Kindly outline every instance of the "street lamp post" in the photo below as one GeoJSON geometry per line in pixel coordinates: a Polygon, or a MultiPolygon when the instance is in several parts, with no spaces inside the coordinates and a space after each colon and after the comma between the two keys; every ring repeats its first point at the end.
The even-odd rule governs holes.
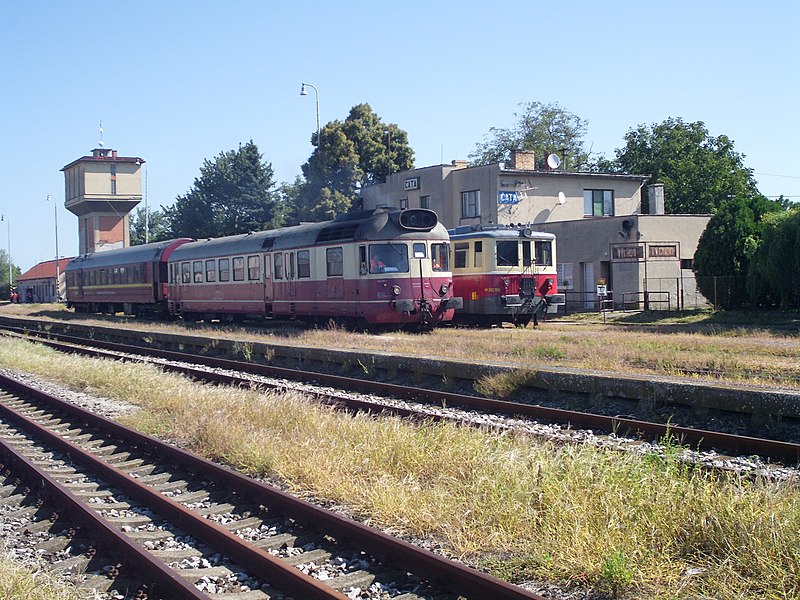
{"type": "Polygon", "coordinates": [[[307,95],[306,87],[309,87],[313,89],[315,93],[316,105],[316,109],[317,139],[317,145],[318,151],[320,148],[320,122],[319,99],[319,94],[317,88],[312,84],[306,83],[302,83],[301,88],[300,95],[303,96],[307,95]]]}
{"type": "Polygon", "coordinates": [[[55,248],[56,270],[56,278],[55,291],[56,301],[60,300],[60,267],[58,245],[58,232],[57,209],[57,202],[49,193],[47,196],[47,201],[53,199],[54,211],[55,237],[55,248]]]}
{"type": "Polygon", "coordinates": [[[0,221],[6,221],[7,225],[8,236],[8,259],[9,281],[9,297],[13,286],[13,277],[12,264],[11,253],[10,230],[10,220],[4,215],[0,215],[0,221]]]}

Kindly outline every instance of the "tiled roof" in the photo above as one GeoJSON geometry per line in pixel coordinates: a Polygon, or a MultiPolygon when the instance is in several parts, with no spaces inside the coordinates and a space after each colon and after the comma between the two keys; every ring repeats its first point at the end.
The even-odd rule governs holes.
{"type": "MultiPolygon", "coordinates": [[[[55,278],[57,269],[56,268],[56,259],[39,263],[20,276],[17,280],[19,281],[50,278],[55,278]]],[[[64,258],[59,260],[59,264],[60,272],[64,272],[68,263],[73,259],[71,258],[64,258]]]]}

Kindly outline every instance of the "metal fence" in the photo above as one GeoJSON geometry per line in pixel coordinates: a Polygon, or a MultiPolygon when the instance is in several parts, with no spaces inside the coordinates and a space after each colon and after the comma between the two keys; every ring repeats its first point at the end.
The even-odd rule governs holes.
{"type": "Polygon", "coordinates": [[[593,291],[585,292],[565,291],[564,314],[583,312],[598,312],[606,310],[651,310],[655,311],[694,310],[705,308],[713,308],[718,309],[723,306],[740,306],[744,308],[755,307],[755,300],[746,294],[746,283],[744,278],[727,277],[687,278],[650,278],[643,280],[643,290],[615,294],[612,290],[603,296],[599,296],[593,291]],[[709,295],[708,299],[699,289],[704,289],[709,295]]]}

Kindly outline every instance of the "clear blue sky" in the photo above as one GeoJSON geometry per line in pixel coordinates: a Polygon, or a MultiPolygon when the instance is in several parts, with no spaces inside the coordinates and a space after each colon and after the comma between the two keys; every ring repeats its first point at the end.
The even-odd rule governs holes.
{"type": "MultiPolygon", "coordinates": [[[[64,209],[63,166],[96,148],[102,120],[105,146],[146,160],[148,202],[152,208],[168,205],[191,188],[203,161],[253,139],[273,167],[277,183],[294,180],[313,149],[309,140],[316,129],[315,95],[299,96],[301,81],[317,86],[322,123],[346,117],[352,105],[368,102],[381,119],[406,130],[419,167],[466,158],[492,127],[511,127],[522,102],[554,103],[588,121],[587,148],[611,158],[629,129],[675,117],[704,122],[711,135],[727,134],[755,173],[761,192],[769,196],[784,194],[800,201],[799,121],[800,91],[800,5],[792,0],[779,1],[551,2],[527,0],[445,2],[406,0],[402,2],[212,1],[73,2],[6,0],[0,4],[0,109],[2,121],[0,212],[10,219],[12,257],[23,270],[55,256],[53,205],[45,200],[49,193],[58,200],[59,254],[70,257],[77,252],[77,218],[64,209]]],[[[9,247],[6,222],[0,224],[0,249],[9,247]]]]}

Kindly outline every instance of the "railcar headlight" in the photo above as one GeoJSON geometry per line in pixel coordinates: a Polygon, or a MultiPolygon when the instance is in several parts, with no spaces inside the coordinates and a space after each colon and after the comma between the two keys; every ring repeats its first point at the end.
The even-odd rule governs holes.
{"type": "Polygon", "coordinates": [[[510,279],[508,278],[504,278],[503,280],[503,284],[506,286],[510,285],[510,279]]]}
{"type": "Polygon", "coordinates": [[[442,296],[446,295],[449,292],[450,288],[449,284],[445,283],[440,286],[439,294],[442,296]]]}
{"type": "Polygon", "coordinates": [[[392,291],[393,295],[398,296],[401,294],[401,289],[399,285],[393,285],[392,287],[392,291]]]}

